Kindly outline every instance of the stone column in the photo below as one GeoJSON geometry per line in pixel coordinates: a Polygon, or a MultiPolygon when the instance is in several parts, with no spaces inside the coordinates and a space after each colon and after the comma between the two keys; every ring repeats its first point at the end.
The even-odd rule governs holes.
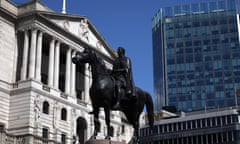
{"type": "Polygon", "coordinates": [[[58,89],[59,87],[59,66],[60,52],[60,43],[61,42],[57,41],[55,51],[55,66],[54,71],[55,69],[54,74],[54,88],[58,89]]]}
{"type": "Polygon", "coordinates": [[[65,92],[66,94],[70,94],[70,88],[71,82],[70,84],[71,74],[71,50],[72,49],[68,48],[66,56],[66,71],[65,75],[66,73],[65,80],[65,92]]]}
{"type": "Polygon", "coordinates": [[[24,41],[23,56],[22,62],[21,73],[21,80],[25,80],[26,79],[27,71],[28,57],[29,43],[29,39],[28,30],[25,30],[24,33],[24,41]]]}
{"type": "MultiPolygon", "coordinates": [[[[71,60],[71,94],[72,96],[76,96],[76,66],[71,60]]],[[[72,54],[72,56],[75,56],[76,52],[77,51],[73,51],[72,54]]]]}
{"type": "Polygon", "coordinates": [[[41,32],[39,32],[37,40],[37,49],[36,64],[36,79],[37,81],[41,81],[41,68],[42,54],[42,41],[43,33],[41,32]]]}
{"type": "Polygon", "coordinates": [[[48,77],[48,84],[49,86],[53,86],[53,79],[54,65],[54,51],[55,43],[55,39],[52,39],[50,43],[49,58],[49,62],[48,77]]]}
{"type": "Polygon", "coordinates": [[[37,31],[38,30],[34,29],[32,31],[31,39],[30,54],[29,69],[29,78],[34,78],[35,76],[35,70],[36,54],[36,45],[37,35],[37,31]]]}

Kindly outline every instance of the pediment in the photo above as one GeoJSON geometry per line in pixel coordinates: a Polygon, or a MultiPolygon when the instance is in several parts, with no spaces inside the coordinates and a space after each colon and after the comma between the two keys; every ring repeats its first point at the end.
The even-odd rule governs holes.
{"type": "Polygon", "coordinates": [[[43,14],[44,18],[45,17],[53,23],[54,23],[60,27],[62,28],[62,30],[66,31],[77,37],[81,40],[95,48],[100,52],[107,56],[112,57],[114,56],[114,52],[100,34],[94,26],[89,20],[87,17],[75,16],[75,15],[55,14],[51,14],[47,13],[49,14],[43,14]]]}

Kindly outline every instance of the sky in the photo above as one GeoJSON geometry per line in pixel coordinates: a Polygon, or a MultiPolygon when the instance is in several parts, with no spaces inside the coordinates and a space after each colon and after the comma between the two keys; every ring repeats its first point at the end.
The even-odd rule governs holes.
{"type": "MultiPolygon", "coordinates": [[[[209,1],[207,0],[66,0],[66,10],[67,14],[71,14],[83,16],[87,16],[90,21],[96,28],[106,41],[112,48],[116,50],[120,46],[124,47],[126,51],[126,56],[131,57],[132,64],[132,68],[135,85],[150,93],[154,97],[153,78],[152,36],[151,26],[152,24],[152,18],[158,11],[162,7],[170,6],[178,4],[193,3],[201,1],[209,1]]],[[[39,0],[48,7],[56,12],[61,12],[62,6],[62,0],[39,0]]],[[[11,0],[15,3],[19,5],[31,0],[11,0]]]]}

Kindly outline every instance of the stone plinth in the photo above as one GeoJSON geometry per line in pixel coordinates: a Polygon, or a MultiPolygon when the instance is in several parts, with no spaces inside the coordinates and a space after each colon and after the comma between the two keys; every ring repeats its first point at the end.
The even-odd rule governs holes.
{"type": "Polygon", "coordinates": [[[114,141],[108,140],[87,140],[89,141],[85,142],[85,144],[125,144],[127,143],[114,141]]]}

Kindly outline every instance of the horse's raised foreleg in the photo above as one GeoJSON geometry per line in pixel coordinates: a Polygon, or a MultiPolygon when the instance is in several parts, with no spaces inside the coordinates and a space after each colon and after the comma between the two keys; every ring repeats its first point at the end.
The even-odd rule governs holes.
{"type": "Polygon", "coordinates": [[[105,116],[105,122],[107,126],[107,134],[105,138],[106,139],[110,140],[111,139],[112,131],[111,133],[110,119],[110,109],[108,108],[104,108],[105,116]]]}
{"type": "Polygon", "coordinates": [[[100,133],[100,127],[99,114],[99,110],[97,107],[96,110],[95,108],[93,112],[94,118],[94,132],[92,136],[91,135],[91,139],[96,139],[97,134],[98,134],[99,131],[100,133]]]}

